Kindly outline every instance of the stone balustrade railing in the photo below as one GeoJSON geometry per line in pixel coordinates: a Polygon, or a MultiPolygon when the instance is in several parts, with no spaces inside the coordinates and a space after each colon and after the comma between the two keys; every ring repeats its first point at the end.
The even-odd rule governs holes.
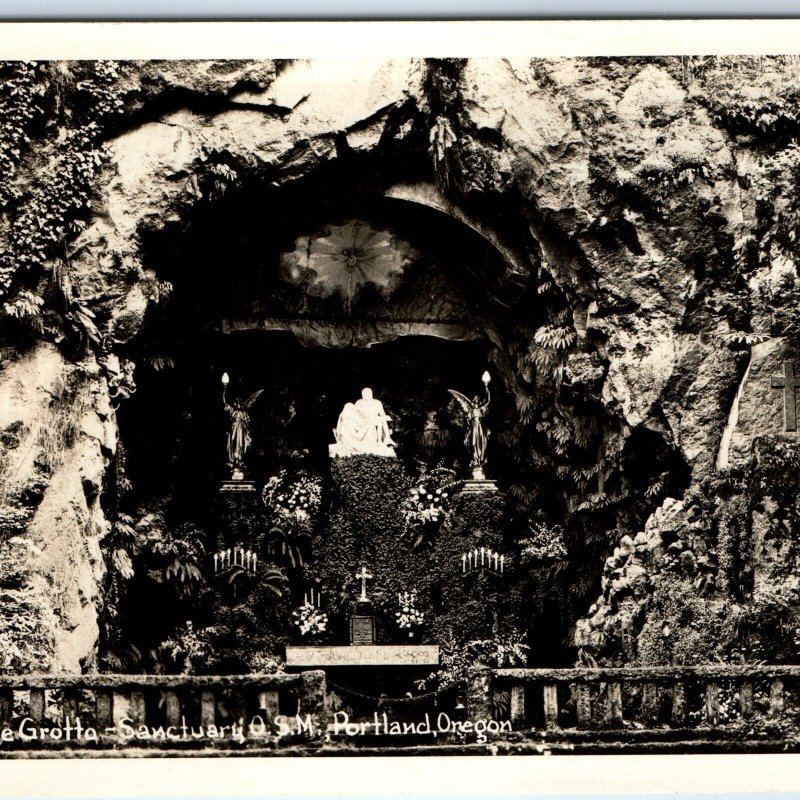
{"type": "Polygon", "coordinates": [[[706,665],[642,668],[548,669],[499,669],[477,668],[473,670],[468,693],[468,712],[471,719],[491,717],[498,694],[504,694],[512,730],[538,730],[555,734],[569,732],[598,732],[604,729],[626,729],[640,732],[643,740],[645,731],[694,730],[719,732],[726,728],[751,728],[754,717],[768,721],[800,716],[800,666],[758,665],[706,665]]]}
{"type": "Polygon", "coordinates": [[[0,676],[0,756],[12,754],[14,750],[35,749],[113,748],[152,747],[167,749],[244,747],[275,740],[277,732],[295,742],[317,738],[325,725],[325,672],[307,671],[302,673],[235,676],[139,675],[127,674],[0,676]]]}
{"type": "Polygon", "coordinates": [[[64,675],[0,676],[0,758],[38,751],[47,754],[131,751],[223,753],[238,749],[255,752],[280,751],[279,745],[364,748],[408,745],[434,751],[443,746],[467,747],[504,740],[507,752],[541,752],[542,748],[603,749],[708,747],[709,743],[735,743],[739,750],[800,748],[800,741],[793,732],[800,729],[800,666],[757,665],[743,666],[706,666],[682,667],[570,669],[472,669],[467,688],[466,719],[440,703],[434,710],[408,706],[404,725],[416,715],[436,726],[438,718],[462,719],[433,739],[422,736],[420,724],[409,725],[415,736],[386,736],[385,711],[375,715],[375,723],[336,725],[337,717],[326,706],[326,678],[323,670],[284,674],[234,676],[64,675]]]}

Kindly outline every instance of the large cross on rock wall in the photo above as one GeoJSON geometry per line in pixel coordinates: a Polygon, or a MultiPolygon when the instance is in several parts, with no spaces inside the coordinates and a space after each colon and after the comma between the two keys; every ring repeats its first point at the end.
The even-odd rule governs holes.
{"type": "Polygon", "coordinates": [[[728,425],[723,436],[716,466],[723,469],[744,463],[749,459],[755,439],[760,436],[772,435],[794,440],[798,439],[797,409],[798,391],[800,384],[796,347],[784,337],[777,337],[753,346],[748,367],[732,405],[728,425]]]}

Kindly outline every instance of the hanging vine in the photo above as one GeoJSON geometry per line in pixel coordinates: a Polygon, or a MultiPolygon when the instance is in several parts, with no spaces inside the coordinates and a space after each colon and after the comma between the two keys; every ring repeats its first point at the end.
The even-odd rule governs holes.
{"type": "Polygon", "coordinates": [[[108,158],[103,143],[123,105],[119,66],[113,61],[73,62],[52,62],[45,64],[0,64],[0,73],[10,73],[10,79],[0,83],[0,165],[9,176],[22,175],[25,183],[7,180],[0,191],[0,202],[8,229],[5,246],[0,256],[0,293],[7,314],[19,320],[33,321],[33,326],[59,340],[59,326],[74,331],[84,344],[100,342],[91,311],[76,297],[71,284],[67,245],[83,228],[91,211],[93,182],[108,158]],[[56,291],[60,321],[55,327],[43,326],[39,318],[44,309],[41,278],[49,273],[56,291]],[[46,126],[41,122],[45,111],[50,121],[46,126]]]}

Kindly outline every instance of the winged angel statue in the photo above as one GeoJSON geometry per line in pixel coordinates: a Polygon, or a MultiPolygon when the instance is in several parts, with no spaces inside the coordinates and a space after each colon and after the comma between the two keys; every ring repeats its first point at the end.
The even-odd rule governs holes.
{"type": "Polygon", "coordinates": [[[229,464],[232,470],[232,476],[234,480],[244,480],[244,457],[252,442],[249,410],[264,390],[260,389],[249,396],[246,400],[236,399],[229,403],[226,397],[227,383],[225,375],[223,379],[223,398],[224,408],[230,419],[230,428],[227,441],[227,451],[229,464]]]}
{"type": "Polygon", "coordinates": [[[473,478],[480,479],[484,478],[483,467],[486,462],[486,450],[489,433],[484,424],[484,419],[487,413],[491,399],[488,386],[490,379],[489,372],[484,372],[482,379],[485,387],[486,397],[485,402],[477,395],[471,400],[461,393],[451,388],[447,391],[456,399],[466,415],[467,427],[465,438],[465,444],[469,447],[471,455],[470,467],[473,474],[473,478]]]}

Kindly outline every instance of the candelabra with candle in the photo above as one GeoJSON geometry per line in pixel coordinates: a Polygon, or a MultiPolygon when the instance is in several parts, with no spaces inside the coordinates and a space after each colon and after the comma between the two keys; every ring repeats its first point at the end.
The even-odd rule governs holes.
{"type": "Polygon", "coordinates": [[[415,590],[398,593],[398,601],[400,608],[395,614],[399,628],[408,630],[409,637],[413,638],[415,629],[423,624],[424,620],[424,613],[417,608],[417,592],[415,590]]]}
{"type": "Polygon", "coordinates": [[[319,590],[311,587],[309,591],[304,594],[304,605],[311,605],[312,607],[321,608],[321,594],[319,590]]]}
{"type": "Polygon", "coordinates": [[[304,601],[302,605],[295,609],[292,613],[293,620],[303,637],[313,638],[326,632],[328,623],[327,614],[321,608],[321,594],[312,587],[309,592],[304,593],[304,601]]]}
{"type": "Polygon", "coordinates": [[[238,546],[231,548],[223,549],[213,554],[213,561],[215,574],[228,571],[236,566],[255,575],[259,559],[256,553],[238,546]]]}
{"type": "Polygon", "coordinates": [[[477,547],[462,554],[462,574],[466,574],[475,570],[483,570],[499,575],[504,574],[505,564],[505,556],[498,553],[486,547],[477,547]]]}

